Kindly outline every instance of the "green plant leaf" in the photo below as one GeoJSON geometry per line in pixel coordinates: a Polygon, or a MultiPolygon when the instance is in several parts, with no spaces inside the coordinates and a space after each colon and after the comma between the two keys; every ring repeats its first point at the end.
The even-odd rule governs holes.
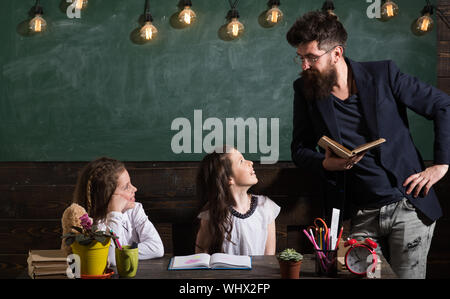
{"type": "Polygon", "coordinates": [[[71,246],[71,244],[73,244],[75,240],[75,237],[69,237],[65,239],[65,243],[67,246],[71,246]]]}
{"type": "Polygon", "coordinates": [[[75,234],[73,233],[69,233],[62,235],[61,238],[62,239],[69,237],[75,237],[75,234]]]}
{"type": "Polygon", "coordinates": [[[83,233],[83,229],[79,227],[73,226],[72,227],[72,228],[79,232],[81,235],[83,233]]]}
{"type": "Polygon", "coordinates": [[[93,240],[91,239],[86,239],[80,242],[78,242],[80,245],[87,246],[91,244],[93,240]]]}
{"type": "Polygon", "coordinates": [[[303,259],[303,258],[302,254],[298,253],[295,249],[289,248],[288,248],[277,254],[277,258],[281,260],[290,261],[299,261],[303,259]]]}
{"type": "Polygon", "coordinates": [[[77,242],[81,244],[83,242],[87,240],[91,240],[93,239],[88,236],[81,234],[77,234],[75,238],[77,242]]]}
{"type": "Polygon", "coordinates": [[[110,239],[109,237],[106,237],[104,242],[100,242],[102,243],[102,245],[106,246],[104,245],[108,245],[107,244],[110,239]]]}
{"type": "Polygon", "coordinates": [[[84,245],[85,246],[90,244],[93,240],[91,237],[81,234],[75,237],[76,243],[77,241],[80,245],[84,245]]]}
{"type": "Polygon", "coordinates": [[[104,245],[106,244],[107,237],[103,236],[97,236],[99,235],[95,236],[95,240],[96,240],[104,245]]]}

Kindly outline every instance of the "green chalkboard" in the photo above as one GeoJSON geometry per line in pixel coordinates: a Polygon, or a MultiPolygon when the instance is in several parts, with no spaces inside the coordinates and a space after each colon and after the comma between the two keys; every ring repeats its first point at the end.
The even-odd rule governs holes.
{"type": "MultiPolygon", "coordinates": [[[[279,161],[290,160],[290,147],[292,124],[293,82],[301,71],[293,61],[295,50],[286,43],[285,34],[297,17],[306,12],[321,8],[322,1],[281,0],[285,17],[280,25],[267,29],[259,23],[259,16],[267,9],[266,0],[241,0],[238,7],[246,31],[241,39],[233,41],[224,40],[221,35],[229,5],[227,0],[193,0],[193,8],[197,14],[196,25],[186,28],[177,28],[173,23],[173,16],[179,11],[178,0],[150,0],[150,8],[160,35],[153,43],[144,44],[136,43],[135,34],[141,25],[145,0],[91,0],[79,19],[69,19],[65,11],[65,0],[41,0],[49,30],[38,36],[29,36],[24,31],[34,0],[3,0],[0,15],[0,57],[1,67],[0,90],[0,161],[86,161],[102,155],[108,155],[124,161],[189,161],[202,159],[204,152],[201,141],[214,130],[222,128],[225,141],[227,119],[255,121],[257,129],[262,130],[262,122],[267,121],[267,142],[261,145],[259,140],[251,140],[252,129],[248,129],[242,140],[246,141],[245,158],[259,161],[267,145],[271,145],[271,133],[279,133],[279,161]],[[183,117],[190,125],[191,153],[175,153],[172,146],[173,139],[182,127],[171,128],[183,117]],[[277,132],[271,124],[271,120],[279,120],[277,132]],[[195,110],[202,118],[195,124],[195,110]]],[[[370,3],[364,0],[335,0],[336,13],[349,32],[347,55],[356,61],[394,59],[401,69],[431,84],[436,83],[436,31],[421,37],[412,34],[409,27],[424,5],[424,0],[397,0],[401,14],[389,23],[367,18],[366,11],[370,3]]],[[[432,123],[411,112],[411,128],[417,144],[425,159],[432,159],[432,123]]]]}

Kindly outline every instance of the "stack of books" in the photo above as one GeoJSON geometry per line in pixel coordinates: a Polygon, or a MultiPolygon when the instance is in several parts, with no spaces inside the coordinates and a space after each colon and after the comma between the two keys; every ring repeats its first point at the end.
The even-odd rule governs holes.
{"type": "Polygon", "coordinates": [[[67,259],[67,255],[63,251],[59,250],[30,250],[27,261],[28,263],[28,272],[29,276],[33,279],[66,279],[67,277],[66,273],[68,266],[67,259]]]}

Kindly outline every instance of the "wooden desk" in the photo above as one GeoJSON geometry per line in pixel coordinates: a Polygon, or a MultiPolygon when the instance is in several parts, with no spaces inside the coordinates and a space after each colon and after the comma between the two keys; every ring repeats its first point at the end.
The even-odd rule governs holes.
{"type": "MultiPolygon", "coordinates": [[[[138,269],[135,278],[140,279],[281,279],[278,261],[274,255],[260,256],[252,256],[252,270],[171,270],[167,270],[171,255],[165,255],[164,257],[156,259],[139,261],[138,269]]],[[[313,254],[305,254],[302,264],[300,274],[300,278],[320,278],[315,273],[315,260],[313,254]]],[[[381,256],[381,278],[386,279],[397,278],[397,277],[385,259],[381,256]]],[[[337,278],[345,279],[358,278],[347,271],[338,271],[337,278]]],[[[117,269],[113,268],[116,274],[117,269]]]]}

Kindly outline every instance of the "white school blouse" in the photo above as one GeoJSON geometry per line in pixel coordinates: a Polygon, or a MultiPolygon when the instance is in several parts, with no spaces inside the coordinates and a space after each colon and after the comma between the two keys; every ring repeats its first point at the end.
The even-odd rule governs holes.
{"type": "MultiPolygon", "coordinates": [[[[162,241],[157,231],[154,226],[149,220],[145,212],[141,203],[136,202],[134,208],[128,210],[123,213],[119,212],[111,212],[107,214],[106,221],[98,224],[98,229],[109,231],[111,228],[115,234],[119,237],[119,241],[121,245],[130,245],[134,242],[138,243],[139,260],[161,257],[164,255],[164,249],[162,241]]],[[[115,246],[113,241],[111,239],[111,244],[109,249],[108,260],[111,266],[116,265],[115,258],[115,246]]]]}
{"type": "MultiPolygon", "coordinates": [[[[224,253],[236,255],[264,255],[265,248],[268,234],[268,225],[274,221],[280,212],[280,207],[266,196],[260,195],[251,195],[257,198],[256,210],[247,218],[241,218],[231,215],[233,227],[231,233],[231,243],[225,237],[222,248],[224,253]]],[[[202,211],[198,216],[199,219],[209,220],[209,211],[202,211]]]]}

